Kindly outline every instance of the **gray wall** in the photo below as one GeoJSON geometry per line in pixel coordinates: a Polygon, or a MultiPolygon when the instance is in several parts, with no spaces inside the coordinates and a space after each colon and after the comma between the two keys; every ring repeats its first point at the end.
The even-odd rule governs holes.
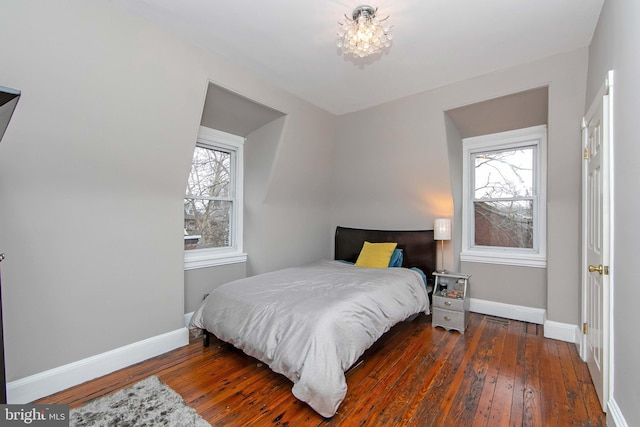
{"type": "MultiPolygon", "coordinates": [[[[452,236],[461,236],[462,224],[462,213],[463,173],[463,167],[462,158],[463,154],[462,137],[459,129],[448,114],[444,114],[444,120],[449,162],[449,177],[451,181],[452,195],[452,200],[454,208],[452,222],[452,236]],[[452,159],[457,159],[457,161],[452,161],[452,159]]],[[[462,238],[454,238],[449,242],[445,242],[452,245],[450,253],[452,260],[447,263],[452,271],[461,271],[460,260],[460,253],[462,249],[462,238]]]]}
{"type": "Polygon", "coordinates": [[[332,225],[354,225],[387,228],[431,228],[435,217],[459,215],[455,219],[454,241],[446,244],[445,268],[458,267],[452,248],[459,248],[460,226],[459,212],[454,209],[461,186],[459,165],[448,163],[459,154],[452,142],[458,132],[443,112],[462,106],[543,86],[549,86],[548,151],[548,266],[546,270],[460,263],[462,271],[473,270],[471,297],[548,309],[548,319],[577,325],[580,321],[579,284],[580,152],[581,148],[580,124],[583,113],[587,58],[587,49],[576,51],[480,77],[409,97],[366,110],[338,117],[333,189],[335,195],[332,212],[332,225]]]}
{"type": "MultiPolygon", "coordinates": [[[[184,189],[209,81],[231,89],[248,98],[287,114],[286,126],[271,155],[270,178],[261,203],[252,204],[253,214],[266,219],[250,231],[261,237],[261,244],[252,248],[252,256],[263,260],[255,271],[329,256],[329,189],[327,172],[331,167],[335,120],[332,115],[274,87],[221,59],[204,53],[107,2],[35,1],[0,2],[0,30],[1,84],[22,90],[22,97],[0,147],[0,250],[8,254],[2,268],[7,374],[9,382],[183,327],[184,307],[193,305],[203,290],[194,288],[185,301],[182,234],[184,189]]],[[[240,272],[214,268],[186,276],[210,275],[212,285],[240,272]]],[[[246,170],[250,182],[254,170],[246,170]]]]}
{"type": "Polygon", "coordinates": [[[196,310],[202,301],[204,295],[207,294],[217,287],[231,281],[246,277],[246,264],[245,262],[205,268],[192,269],[184,271],[184,313],[190,313],[196,310]]]}
{"type": "Polygon", "coordinates": [[[640,313],[637,304],[640,299],[640,289],[636,267],[640,258],[640,228],[637,223],[640,210],[640,201],[635,197],[640,179],[640,147],[638,143],[637,114],[640,109],[640,55],[640,3],[635,0],[606,0],[589,51],[587,97],[584,109],[588,108],[602,84],[608,70],[614,70],[613,163],[613,194],[614,200],[613,261],[611,267],[611,279],[613,298],[613,334],[614,338],[612,367],[614,376],[613,387],[613,398],[628,426],[640,425],[640,388],[640,370],[637,365],[640,352],[640,339],[638,339],[637,326],[640,322],[640,313]]]}
{"type": "MultiPolygon", "coordinates": [[[[547,309],[547,269],[537,268],[488,264],[468,262],[461,262],[462,270],[466,274],[470,274],[472,285],[470,294],[472,298],[534,308],[547,309]]],[[[577,321],[572,323],[577,325],[577,321]]]]}
{"type": "Polygon", "coordinates": [[[287,121],[287,117],[281,117],[257,130],[247,137],[245,157],[245,194],[244,225],[246,229],[246,237],[244,242],[245,250],[249,255],[247,262],[249,275],[253,275],[260,271],[267,271],[267,253],[264,246],[267,226],[263,212],[263,208],[269,187],[271,174],[279,144],[287,121]]]}

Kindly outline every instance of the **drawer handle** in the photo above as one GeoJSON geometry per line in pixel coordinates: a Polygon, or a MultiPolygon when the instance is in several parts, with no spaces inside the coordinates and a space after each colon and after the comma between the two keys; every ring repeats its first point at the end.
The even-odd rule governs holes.
{"type": "Polygon", "coordinates": [[[444,320],[447,321],[451,321],[451,317],[449,316],[444,316],[444,320]]]}
{"type": "Polygon", "coordinates": [[[443,303],[447,306],[451,306],[451,302],[447,301],[446,301],[443,303]]]}

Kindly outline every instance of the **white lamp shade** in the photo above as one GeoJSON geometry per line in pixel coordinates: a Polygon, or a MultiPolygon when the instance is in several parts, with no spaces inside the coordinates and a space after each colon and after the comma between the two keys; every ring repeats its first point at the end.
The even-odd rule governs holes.
{"type": "Polygon", "coordinates": [[[447,218],[438,218],[434,220],[434,240],[451,240],[451,219],[447,218]]]}

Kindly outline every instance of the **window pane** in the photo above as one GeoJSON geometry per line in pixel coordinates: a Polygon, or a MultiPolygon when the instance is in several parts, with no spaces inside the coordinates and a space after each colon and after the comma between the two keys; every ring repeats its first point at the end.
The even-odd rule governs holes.
{"type": "Polygon", "coordinates": [[[231,246],[230,231],[230,219],[232,215],[232,202],[228,201],[219,201],[191,199],[185,199],[184,206],[185,249],[222,248],[231,246]]]}
{"type": "Polygon", "coordinates": [[[223,151],[205,148],[197,146],[194,151],[193,160],[186,191],[187,195],[206,197],[229,197],[231,193],[230,177],[231,171],[231,154],[223,151]]]}
{"type": "Polygon", "coordinates": [[[533,195],[533,165],[534,151],[532,147],[480,153],[474,155],[474,198],[479,199],[511,198],[518,197],[529,197],[533,195]]]}
{"type": "Polygon", "coordinates": [[[508,247],[519,248],[533,248],[533,201],[529,200],[521,201],[491,202],[474,202],[475,226],[475,245],[480,246],[508,247]]]}

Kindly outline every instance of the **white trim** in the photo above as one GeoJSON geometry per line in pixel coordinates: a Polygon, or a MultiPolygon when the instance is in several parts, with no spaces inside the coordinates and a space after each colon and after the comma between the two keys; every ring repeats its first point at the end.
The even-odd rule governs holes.
{"type": "MultiPolygon", "coordinates": [[[[243,251],[243,230],[244,170],[244,156],[243,149],[245,141],[244,137],[205,127],[200,126],[196,143],[214,149],[227,149],[231,151],[234,165],[233,188],[233,195],[232,199],[234,204],[231,232],[231,248],[215,248],[184,251],[184,269],[186,270],[245,262],[247,256],[243,251]]],[[[184,196],[189,199],[189,194],[184,196]]]]}
{"type": "Polygon", "coordinates": [[[231,148],[236,149],[244,145],[245,138],[240,136],[228,133],[214,129],[203,126],[199,126],[198,139],[205,143],[210,142],[216,144],[214,145],[225,144],[231,148]]]}
{"type": "MultiPolygon", "coordinates": [[[[613,266],[615,258],[615,243],[616,237],[615,228],[615,193],[613,190],[616,186],[614,181],[615,175],[612,168],[615,163],[615,147],[614,128],[615,124],[614,95],[615,90],[614,83],[614,70],[609,70],[607,74],[607,84],[609,88],[609,96],[608,100],[609,112],[609,153],[610,151],[609,164],[610,209],[609,216],[610,220],[609,224],[610,228],[609,233],[609,265],[613,266]]],[[[615,402],[614,398],[615,382],[615,333],[614,316],[615,280],[616,272],[615,268],[611,268],[609,278],[608,324],[608,354],[607,358],[608,368],[608,403],[615,402]]],[[[621,420],[627,424],[620,410],[616,405],[621,420]]]]}
{"type": "Polygon", "coordinates": [[[611,398],[607,405],[608,409],[606,422],[607,426],[618,427],[629,427],[629,425],[626,421],[618,405],[614,398],[611,398]],[[610,423],[613,422],[613,424],[610,423]]]}
{"type": "Polygon", "coordinates": [[[546,320],[546,310],[544,309],[522,306],[472,298],[470,298],[470,311],[516,320],[539,324],[544,324],[546,320]]]}
{"type": "Polygon", "coordinates": [[[547,320],[545,309],[536,308],[470,298],[470,311],[505,318],[544,325],[544,337],[578,344],[580,341],[580,328],[576,325],[547,320]]]}
{"type": "Polygon", "coordinates": [[[460,261],[469,262],[506,265],[539,268],[546,268],[547,264],[546,260],[544,257],[536,255],[518,254],[514,251],[509,253],[478,249],[476,250],[466,252],[464,251],[460,253],[460,261]]]}
{"type": "Polygon", "coordinates": [[[546,268],[547,261],[546,254],[546,234],[547,226],[546,222],[547,128],[545,124],[516,130],[462,139],[463,145],[463,201],[462,212],[463,224],[461,261],[477,262],[541,268],[546,268]],[[500,149],[516,148],[519,147],[535,147],[534,170],[534,186],[536,194],[532,196],[533,204],[534,232],[532,249],[484,247],[476,246],[474,236],[474,214],[472,206],[472,183],[473,177],[471,161],[471,156],[475,154],[500,149]]]}
{"type": "Polygon", "coordinates": [[[210,251],[204,250],[201,252],[197,250],[195,251],[185,251],[184,270],[187,270],[239,263],[247,262],[247,253],[226,253],[214,254],[210,251]]]}
{"type": "Polygon", "coordinates": [[[107,374],[188,344],[189,340],[188,331],[185,327],[140,341],[52,369],[17,380],[7,383],[8,404],[24,404],[107,374]]]}
{"type": "Polygon", "coordinates": [[[580,346],[581,338],[581,332],[579,326],[577,325],[559,322],[547,320],[544,324],[544,337],[573,343],[580,346]]]}

